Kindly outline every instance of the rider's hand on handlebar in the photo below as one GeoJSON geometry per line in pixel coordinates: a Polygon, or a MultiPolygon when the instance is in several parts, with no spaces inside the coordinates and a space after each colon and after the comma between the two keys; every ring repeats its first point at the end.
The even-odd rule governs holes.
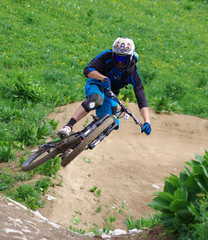
{"type": "Polygon", "coordinates": [[[144,131],[148,136],[151,132],[151,125],[150,124],[146,122],[145,124],[144,122],[144,125],[141,130],[142,134],[144,131]]]}
{"type": "Polygon", "coordinates": [[[102,88],[105,89],[105,88],[109,90],[111,87],[111,83],[109,78],[104,78],[104,79],[101,83],[102,88]]]}

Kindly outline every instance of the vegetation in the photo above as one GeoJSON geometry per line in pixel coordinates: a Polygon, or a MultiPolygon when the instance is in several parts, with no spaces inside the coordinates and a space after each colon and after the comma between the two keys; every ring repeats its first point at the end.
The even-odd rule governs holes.
{"type": "Polygon", "coordinates": [[[173,174],[169,177],[165,178],[164,191],[155,193],[156,196],[153,200],[151,204],[147,204],[157,211],[161,212],[159,223],[161,223],[164,227],[166,229],[172,233],[179,236],[179,239],[191,239],[188,237],[192,237],[192,239],[197,239],[204,240],[208,238],[207,223],[208,219],[207,210],[208,204],[207,200],[208,194],[208,153],[206,150],[204,157],[196,154],[196,160],[192,160],[185,163],[190,167],[184,166],[185,171],[181,172],[179,177],[173,174]]]}
{"type": "MultiPolygon", "coordinates": [[[[22,173],[17,167],[12,167],[14,173],[10,170],[9,166],[3,168],[0,172],[0,192],[5,194],[11,198],[26,205],[29,208],[34,210],[40,207],[44,207],[45,202],[42,198],[48,190],[50,186],[54,185],[53,179],[55,179],[57,171],[60,170],[60,160],[57,156],[57,158],[51,160],[38,167],[34,170],[26,173],[22,173]],[[37,177],[38,172],[40,180],[35,180],[34,177],[35,173],[37,177]]],[[[25,160],[23,157],[20,162],[25,160]]]]}
{"type": "MultiPolygon", "coordinates": [[[[173,111],[200,116],[204,118],[208,117],[208,110],[207,54],[205,50],[207,41],[207,26],[206,22],[207,2],[203,1],[180,0],[172,1],[138,1],[130,0],[127,5],[125,1],[75,0],[71,2],[66,1],[2,0],[0,4],[1,24],[0,55],[0,137],[1,141],[17,142],[19,146],[35,144],[54,128],[54,123],[48,122],[46,115],[56,107],[85,98],[83,89],[86,80],[83,74],[83,69],[89,61],[103,50],[111,48],[113,40],[119,36],[128,36],[135,41],[136,49],[139,55],[138,68],[143,81],[149,105],[155,108],[157,112],[164,111],[173,111]]],[[[131,88],[126,92],[122,89],[122,96],[129,97],[131,101],[136,101],[131,88]]],[[[5,158],[1,154],[0,159],[5,158]]]]}
{"type": "MultiPolygon", "coordinates": [[[[60,159],[54,159],[49,166],[44,165],[29,173],[23,174],[18,171],[16,166],[17,173],[10,172],[9,165],[13,160],[18,158],[17,154],[28,146],[35,145],[45,140],[47,135],[52,135],[58,123],[47,118],[48,113],[53,111],[55,107],[84,99],[84,87],[86,79],[82,73],[84,68],[89,61],[102,51],[111,48],[113,40],[120,36],[127,36],[134,40],[139,57],[138,67],[144,86],[149,106],[154,108],[158,113],[162,111],[177,112],[198,116],[204,118],[208,118],[208,92],[207,69],[207,56],[206,52],[208,31],[207,26],[207,1],[201,0],[150,1],[140,0],[117,1],[85,0],[62,1],[10,0],[2,0],[0,4],[0,97],[0,162],[4,162],[0,171],[0,191],[6,194],[34,209],[44,204],[40,197],[46,192],[60,167],[60,159]],[[34,174],[41,174],[43,179],[38,182],[33,182],[32,186],[26,182],[32,181],[34,174]]],[[[195,231],[197,237],[207,233],[201,222],[207,223],[207,201],[205,189],[208,183],[203,182],[207,175],[205,163],[207,158],[196,157],[200,163],[193,161],[188,164],[193,169],[193,173],[186,168],[179,178],[173,175],[166,179],[165,191],[158,194],[158,200],[165,202],[167,209],[162,208],[157,200],[153,201],[152,206],[163,213],[161,218],[173,232],[179,232],[178,225],[181,221],[185,224],[183,229],[195,231]],[[186,222],[180,219],[184,212],[192,221],[186,222]],[[190,190],[190,182],[194,183],[194,189],[190,190]],[[203,196],[195,195],[202,192],[203,196]]],[[[120,97],[128,101],[136,101],[131,87],[121,90],[120,97]]],[[[127,223],[137,224],[130,218],[127,223]]],[[[24,161],[27,155],[27,151],[25,156],[18,161],[24,161]]]]}

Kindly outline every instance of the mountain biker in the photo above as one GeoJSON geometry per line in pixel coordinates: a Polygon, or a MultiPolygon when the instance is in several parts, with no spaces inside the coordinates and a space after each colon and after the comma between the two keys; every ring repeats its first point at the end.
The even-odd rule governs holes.
{"type": "MultiPolygon", "coordinates": [[[[82,118],[86,116],[90,111],[95,109],[97,117],[101,117],[108,113],[111,115],[115,114],[117,110],[117,102],[108,96],[104,90],[105,88],[110,89],[117,95],[119,94],[121,88],[122,88],[129,84],[132,84],[134,89],[135,94],[138,104],[140,110],[144,121],[144,125],[141,132],[145,132],[148,136],[151,132],[151,128],[148,108],[144,90],[142,83],[136,64],[138,57],[135,51],[135,46],[133,40],[128,38],[122,37],[118,37],[114,42],[112,48],[101,53],[97,56],[88,64],[84,70],[84,74],[88,79],[85,86],[85,92],[87,99],[83,101],[67,124],[57,133],[62,138],[69,136],[71,132],[74,125],[78,121],[82,118]]],[[[117,119],[116,121],[118,125],[119,128],[119,120],[117,119]]]]}

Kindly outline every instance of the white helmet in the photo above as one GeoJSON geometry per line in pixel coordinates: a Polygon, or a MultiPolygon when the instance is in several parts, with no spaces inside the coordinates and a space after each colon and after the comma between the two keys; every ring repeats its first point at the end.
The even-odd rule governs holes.
{"type": "Polygon", "coordinates": [[[133,56],[133,55],[135,51],[135,45],[132,39],[127,38],[123,37],[118,37],[113,44],[112,49],[113,52],[119,55],[129,55],[133,56]]]}
{"type": "Polygon", "coordinates": [[[135,46],[133,40],[128,38],[124,38],[118,37],[113,44],[112,49],[113,54],[113,58],[115,65],[119,71],[122,71],[126,69],[132,60],[135,50],[135,46]],[[121,61],[122,63],[122,64],[120,63],[121,61]]]}

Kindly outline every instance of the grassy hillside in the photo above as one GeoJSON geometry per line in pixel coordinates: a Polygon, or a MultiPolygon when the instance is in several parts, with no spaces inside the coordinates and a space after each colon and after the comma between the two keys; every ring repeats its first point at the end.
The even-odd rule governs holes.
{"type": "MultiPolygon", "coordinates": [[[[0,139],[20,145],[36,144],[37,139],[49,134],[56,124],[45,119],[46,114],[55,107],[79,100],[84,99],[84,87],[86,79],[83,73],[83,69],[90,60],[103,50],[111,48],[113,41],[119,36],[126,36],[131,38],[135,41],[136,49],[139,55],[138,68],[144,84],[149,106],[153,107],[159,112],[165,110],[200,116],[204,118],[208,118],[208,92],[207,69],[207,1],[164,1],[138,1],[134,0],[124,1],[77,0],[72,1],[60,0],[46,1],[27,0],[2,0],[0,4],[0,118],[0,139]]],[[[130,100],[135,100],[131,88],[126,92],[122,90],[122,96],[126,97],[128,93],[130,100]]]]}
{"type": "MultiPolygon", "coordinates": [[[[50,186],[54,184],[52,180],[60,168],[60,159],[56,158],[28,173],[22,173],[19,168],[26,156],[20,157],[19,161],[12,162],[9,160],[17,159],[17,152],[29,145],[36,145],[48,135],[53,133],[57,126],[55,121],[47,119],[47,114],[56,107],[84,99],[84,87],[86,79],[82,71],[89,61],[102,51],[110,49],[114,40],[119,36],[126,36],[134,40],[139,58],[137,65],[142,78],[149,106],[160,112],[165,110],[208,118],[207,42],[208,36],[207,19],[208,5],[206,0],[127,0],[107,0],[103,1],[99,0],[0,0],[0,162],[9,162],[9,164],[1,164],[0,173],[0,191],[14,199],[23,203],[31,209],[35,209],[45,205],[41,198],[50,186]],[[34,174],[44,175],[43,179],[36,181],[34,174]]],[[[120,98],[136,101],[131,86],[128,90],[122,89],[120,98]]],[[[202,218],[206,217],[207,223],[207,198],[202,198],[205,199],[201,206],[202,218]]],[[[198,225],[205,226],[203,218],[202,225],[200,220],[198,225]]],[[[193,225],[184,230],[193,230],[193,225]]],[[[197,165],[197,171],[203,172],[197,165]]],[[[129,219],[127,223],[135,225],[129,219]]],[[[204,229],[198,228],[202,234],[204,229]]],[[[207,177],[207,169],[204,173],[207,177]]],[[[200,219],[196,214],[196,219],[200,219]]],[[[141,223],[142,219],[137,222],[141,223]]]]}

